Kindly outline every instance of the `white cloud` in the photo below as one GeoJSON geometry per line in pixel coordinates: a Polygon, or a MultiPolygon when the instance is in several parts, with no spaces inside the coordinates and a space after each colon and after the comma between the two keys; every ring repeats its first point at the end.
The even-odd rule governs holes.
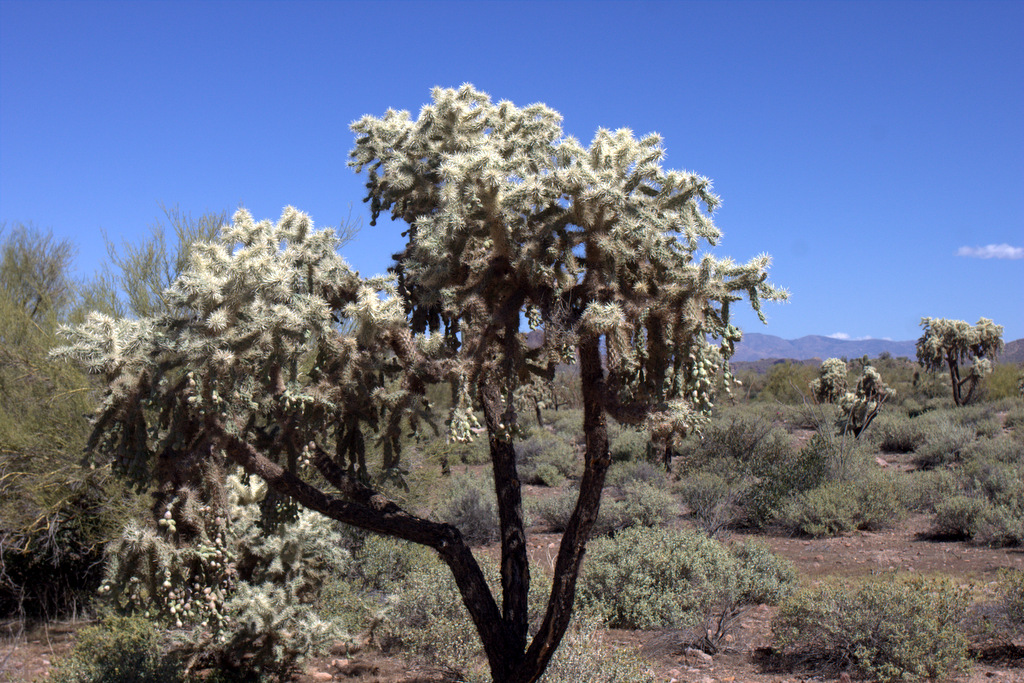
{"type": "Polygon", "coordinates": [[[850,335],[846,333],[841,332],[837,332],[826,336],[830,338],[842,340],[850,340],[850,335]]]}
{"type": "Polygon", "coordinates": [[[992,258],[1005,259],[1024,259],[1024,247],[1015,247],[1005,243],[997,245],[989,245],[982,247],[972,247],[964,246],[959,248],[956,253],[956,256],[988,259],[992,258]]]}

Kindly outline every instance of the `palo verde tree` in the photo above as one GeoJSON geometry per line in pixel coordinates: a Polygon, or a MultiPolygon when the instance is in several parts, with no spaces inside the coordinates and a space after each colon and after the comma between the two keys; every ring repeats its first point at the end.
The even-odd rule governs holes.
{"type": "MultiPolygon", "coordinates": [[[[568,627],[585,546],[596,518],[608,465],[607,419],[644,427],[665,444],[706,420],[718,373],[729,379],[728,360],[741,333],[730,321],[730,305],[745,298],[760,315],[761,301],[785,296],[767,283],[767,255],[742,264],[696,253],[717,244],[720,234],[707,215],[719,204],[706,178],[661,168],[661,138],[600,130],[588,148],[562,133],[559,114],[540,104],[520,109],[465,86],[457,90],[436,89],[417,119],[395,110],[352,124],[357,137],[351,165],[368,176],[367,193],[374,221],[384,212],[405,223],[406,247],[395,257],[394,276],[362,279],[337,256],[333,232],[314,230],[308,218],[289,207],[278,223],[255,222],[242,210],[216,240],[194,247],[189,266],[168,291],[168,313],[133,321],[96,316],[69,332],[69,345],[60,352],[105,377],[107,388],[90,445],[95,455],[112,457],[142,477],[153,460],[171,465],[186,478],[223,470],[228,460],[263,478],[281,502],[290,501],[345,523],[430,546],[449,567],[481,640],[495,682],[537,681],[568,627]],[[530,578],[514,443],[517,432],[516,395],[533,375],[551,380],[557,362],[579,361],[586,449],[579,499],[561,543],[545,615],[531,642],[528,635],[527,600],[530,578]],[[475,558],[457,528],[406,512],[373,481],[401,470],[401,430],[434,419],[424,391],[432,383],[449,383],[454,400],[447,422],[450,439],[472,438],[475,407],[483,412],[494,475],[501,533],[500,599],[493,595],[475,558]],[[544,331],[544,343],[531,349],[520,330],[524,320],[544,331]],[[381,462],[367,462],[370,437],[380,442],[381,462]]],[[[203,505],[222,506],[219,495],[199,493],[203,505]]]]}
{"type": "Polygon", "coordinates": [[[921,321],[923,333],[916,343],[917,358],[921,366],[928,371],[936,371],[948,367],[955,406],[964,406],[971,402],[983,377],[992,372],[992,361],[1003,348],[1002,326],[995,325],[991,319],[981,318],[974,327],[962,320],[938,319],[924,317],[921,321]],[[963,365],[968,364],[965,377],[961,375],[963,365]]]}

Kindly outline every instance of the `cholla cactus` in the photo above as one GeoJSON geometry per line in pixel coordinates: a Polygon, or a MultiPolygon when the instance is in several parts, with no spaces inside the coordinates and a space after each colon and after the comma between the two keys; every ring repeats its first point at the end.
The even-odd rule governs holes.
{"type": "MultiPolygon", "coordinates": [[[[661,137],[600,130],[588,147],[562,133],[559,114],[540,104],[518,108],[466,86],[456,90],[437,89],[417,119],[395,110],[356,122],[352,166],[365,173],[373,220],[386,211],[407,224],[406,241],[389,278],[362,279],[339,258],[332,232],[314,230],[308,217],[289,207],[276,225],[239,212],[217,240],[194,247],[189,265],[167,293],[172,312],[131,322],[95,317],[68,332],[70,345],[58,352],[105,376],[107,387],[89,448],[96,457],[108,456],[142,480],[158,462],[164,502],[178,498],[185,482],[217,470],[225,456],[268,481],[276,511],[287,499],[343,522],[431,546],[449,566],[479,632],[495,680],[523,683],[539,679],[570,621],[576,581],[610,462],[606,419],[645,427],[664,445],[708,419],[718,378],[730,384],[728,362],[741,333],[730,321],[730,306],[745,298],[760,316],[761,302],[786,296],[767,282],[767,255],[741,265],[706,253],[721,237],[708,215],[719,203],[707,178],[662,168],[661,137]],[[474,407],[482,410],[489,443],[502,530],[501,607],[458,529],[409,514],[373,487],[365,440],[376,433],[381,447],[380,473],[399,473],[401,428],[431,418],[424,387],[449,382],[456,400],[448,420],[451,438],[466,439],[474,432],[474,407]],[[578,361],[587,445],[579,502],[561,547],[546,615],[528,648],[527,598],[529,579],[520,483],[515,466],[516,394],[531,375],[551,379],[556,363],[578,361]],[[524,315],[545,332],[542,346],[529,349],[519,328],[524,315]]],[[[217,505],[217,488],[211,486],[199,501],[217,505]]]]}
{"type": "MultiPolygon", "coordinates": [[[[318,618],[312,608],[326,577],[346,571],[349,560],[340,533],[332,528],[330,521],[311,511],[302,511],[293,522],[279,525],[268,535],[261,526],[260,504],[268,491],[266,483],[256,477],[230,475],[225,483],[228,492],[227,519],[219,520],[217,537],[180,546],[133,521],[125,529],[121,538],[108,546],[108,566],[100,592],[123,614],[140,614],[163,622],[173,630],[190,668],[216,665],[237,670],[242,666],[262,675],[287,679],[304,657],[345,636],[337,624],[318,618]]],[[[172,515],[163,520],[174,526],[172,515]]]]}
{"type": "Polygon", "coordinates": [[[1002,334],[1003,328],[989,319],[981,318],[974,327],[961,320],[937,319],[926,317],[920,321],[924,331],[916,343],[918,362],[929,372],[948,367],[955,406],[963,406],[971,402],[982,379],[992,371],[992,361],[1003,348],[1002,334]],[[961,377],[961,366],[970,362],[966,377],[961,377]]]}
{"type": "Polygon", "coordinates": [[[879,373],[871,365],[865,365],[854,392],[846,391],[839,401],[839,405],[843,415],[841,422],[844,431],[851,431],[855,438],[859,437],[877,415],[885,402],[895,396],[895,391],[887,386],[883,381],[879,373]]]}
{"type": "Polygon", "coordinates": [[[847,391],[847,364],[840,358],[829,358],[824,361],[819,370],[819,377],[810,383],[810,388],[815,399],[820,403],[836,403],[847,391]]]}

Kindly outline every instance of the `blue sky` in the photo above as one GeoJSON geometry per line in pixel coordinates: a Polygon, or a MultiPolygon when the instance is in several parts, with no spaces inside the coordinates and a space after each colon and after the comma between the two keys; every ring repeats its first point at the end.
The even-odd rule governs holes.
{"type": "MultiPolygon", "coordinates": [[[[116,241],[142,238],[165,202],[196,214],[245,206],[258,218],[277,218],[285,205],[296,205],[323,226],[366,215],[362,182],[345,164],[353,141],[350,122],[392,108],[419,111],[434,85],[456,87],[465,82],[520,105],[541,101],[562,113],[565,131],[587,143],[599,126],[663,134],[668,166],[712,177],[724,204],[714,217],[725,236],[716,253],[744,260],[766,251],[773,255],[772,281],[791,290],[791,302],[767,307],[768,327],[743,314],[742,328],[792,339],[809,333],[913,340],[922,316],[996,320],[1009,340],[1024,337],[1024,7],[1022,2],[255,2],[0,2],[0,221],[33,223],[79,245],[79,271],[86,276],[105,258],[102,230],[116,241]]],[[[383,220],[373,229],[364,217],[362,231],[345,256],[366,275],[383,272],[400,244],[401,225],[383,220]]]]}

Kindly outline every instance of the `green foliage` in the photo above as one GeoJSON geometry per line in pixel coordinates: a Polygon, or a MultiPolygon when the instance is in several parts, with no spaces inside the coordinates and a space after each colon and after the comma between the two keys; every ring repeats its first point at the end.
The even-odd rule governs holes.
{"type": "Polygon", "coordinates": [[[759,401],[778,402],[786,404],[800,404],[808,399],[802,388],[808,387],[815,376],[816,372],[814,367],[788,361],[775,363],[767,373],[764,379],[763,387],[752,397],[759,401]]]}
{"type": "Polygon", "coordinates": [[[931,679],[946,679],[965,671],[969,665],[968,645],[962,626],[968,603],[968,592],[947,579],[897,578],[888,577],[851,586],[826,584],[803,590],[784,602],[772,626],[778,646],[785,651],[842,669],[852,664],[860,674],[884,682],[931,679]]]}
{"type": "Polygon", "coordinates": [[[983,499],[974,496],[958,495],[936,505],[933,533],[940,537],[961,540],[968,540],[975,537],[978,533],[989,509],[987,502],[983,499]]]}
{"type": "Polygon", "coordinates": [[[961,462],[968,448],[972,445],[976,438],[976,430],[971,427],[958,424],[946,416],[937,416],[926,429],[926,442],[915,451],[915,458],[919,464],[925,467],[934,467],[961,462]]]}
{"type": "Polygon", "coordinates": [[[90,428],[85,416],[93,401],[91,384],[82,372],[47,357],[57,338],[57,325],[78,317],[86,287],[71,277],[72,244],[25,225],[17,225],[9,232],[0,226],[0,490],[0,614],[29,618],[54,618],[82,610],[100,581],[103,545],[115,535],[124,518],[136,510],[136,499],[120,490],[106,471],[88,471],[78,467],[90,428]]]}
{"type": "Polygon", "coordinates": [[[796,532],[812,537],[837,535],[855,528],[856,504],[853,485],[848,483],[831,483],[798,494],[781,507],[777,519],[782,526],[796,532]]]}
{"type": "Polygon", "coordinates": [[[649,435],[644,431],[632,429],[622,429],[611,441],[609,451],[614,462],[637,462],[651,459],[651,443],[649,435]]]}
{"type": "Polygon", "coordinates": [[[461,600],[450,571],[434,557],[407,575],[404,583],[392,587],[393,595],[377,632],[380,643],[386,651],[397,649],[419,655],[435,666],[462,680],[485,681],[483,665],[480,659],[481,645],[479,638],[461,600]]]}
{"type": "Polygon", "coordinates": [[[701,534],[676,530],[635,528],[623,531],[608,539],[600,539],[592,544],[580,589],[580,604],[596,611],[610,628],[654,629],[663,628],[692,629],[698,636],[694,643],[714,652],[736,618],[750,605],[777,602],[787,595],[795,586],[795,572],[791,565],[759,547],[745,546],[734,552],[701,534]]]}
{"type": "Polygon", "coordinates": [[[961,320],[937,319],[926,317],[921,320],[923,332],[916,345],[918,362],[928,371],[949,370],[954,402],[958,407],[969,404],[975,396],[980,382],[984,377],[992,372],[992,362],[1003,348],[1002,327],[983,317],[974,327],[961,320]],[[966,376],[961,377],[961,368],[967,363],[966,376]]]}
{"type": "Polygon", "coordinates": [[[1003,605],[1011,624],[1018,628],[1024,628],[1024,571],[1020,570],[1007,569],[1000,572],[1000,588],[1003,598],[1003,605]]]}
{"type": "Polygon", "coordinates": [[[437,514],[440,519],[457,527],[466,541],[472,545],[486,544],[498,537],[498,521],[493,480],[489,477],[466,474],[452,476],[444,499],[440,505],[437,514]]]}
{"type": "Polygon", "coordinates": [[[792,532],[814,537],[832,536],[856,529],[867,530],[877,530],[894,526],[906,516],[906,509],[901,490],[891,476],[876,472],[854,482],[832,482],[798,494],[789,500],[780,508],[776,520],[782,527],[792,532]]]}
{"type": "Polygon", "coordinates": [[[172,683],[183,680],[181,668],[175,660],[166,654],[169,646],[154,623],[142,617],[109,616],[97,625],[82,629],[77,633],[75,645],[67,655],[56,662],[48,678],[55,683],[172,683]]]}
{"type": "Polygon", "coordinates": [[[889,453],[912,453],[927,440],[926,434],[915,421],[900,413],[888,413],[879,417],[874,424],[873,434],[880,450],[889,453]]]}
{"type": "Polygon", "coordinates": [[[726,535],[729,528],[735,525],[740,517],[739,505],[747,495],[746,483],[712,472],[698,471],[681,481],[678,487],[683,502],[687,508],[697,528],[711,538],[720,539],[726,535]]]}
{"type": "Polygon", "coordinates": [[[547,486],[559,486],[568,478],[578,478],[581,473],[581,466],[573,445],[557,433],[552,433],[542,427],[536,430],[526,439],[516,444],[517,467],[520,474],[521,481],[526,484],[537,484],[547,486]]]}
{"type": "MultiPolygon", "coordinates": [[[[592,537],[604,536],[629,527],[662,527],[677,513],[677,504],[672,495],[665,489],[663,480],[655,483],[635,480],[625,484],[622,488],[622,498],[615,498],[608,491],[603,494],[599,514],[592,531],[592,537]]],[[[575,507],[579,492],[571,488],[538,500],[531,505],[531,511],[554,532],[564,532],[575,507]]]]}
{"type": "Polygon", "coordinates": [[[591,683],[654,683],[658,680],[650,666],[634,651],[605,645],[599,628],[600,620],[589,616],[580,616],[572,622],[559,649],[541,680],[542,683],[578,683],[584,681],[591,683]]]}

